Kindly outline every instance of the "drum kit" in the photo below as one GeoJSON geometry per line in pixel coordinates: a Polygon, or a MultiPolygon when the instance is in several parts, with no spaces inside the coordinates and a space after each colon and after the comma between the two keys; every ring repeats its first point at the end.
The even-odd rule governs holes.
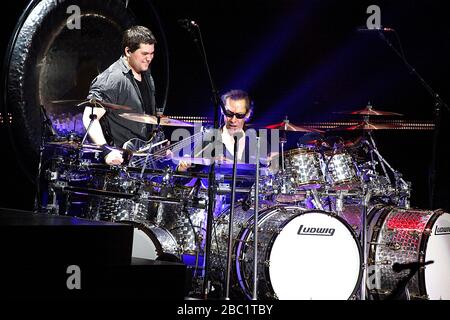
{"type": "MultiPolygon", "coordinates": [[[[235,204],[224,200],[229,191],[221,185],[213,186],[216,194],[210,257],[211,296],[223,297],[227,267],[228,230],[233,225],[232,241],[231,298],[253,299],[255,277],[257,278],[257,299],[394,299],[398,296],[409,299],[450,299],[450,215],[440,210],[423,210],[410,208],[411,185],[383,158],[376,146],[372,131],[394,129],[397,125],[370,122],[369,116],[400,115],[395,113],[376,110],[370,106],[350,113],[364,116],[364,121],[356,125],[335,128],[327,132],[283,121],[264,128],[303,133],[295,149],[285,150],[286,134],[280,140],[281,152],[271,160],[281,162],[281,170],[273,172],[267,167],[256,185],[253,176],[237,176],[249,186],[236,191],[239,195],[235,204]],[[361,132],[356,141],[346,141],[333,133],[340,131],[361,132]],[[255,193],[259,204],[257,224],[255,229],[255,193]],[[231,206],[234,210],[233,221],[229,221],[231,206]],[[257,246],[253,230],[257,230],[257,246]],[[434,263],[425,267],[431,259],[434,263]]],[[[182,261],[192,270],[192,297],[200,294],[204,271],[208,199],[207,173],[175,171],[172,167],[159,168],[134,166],[136,161],[117,166],[104,165],[99,146],[81,143],[85,139],[65,138],[45,142],[43,149],[41,177],[47,191],[41,206],[49,213],[80,216],[84,218],[131,224],[134,228],[132,256],[151,259],[182,261]]],[[[165,116],[159,117],[123,112],[122,117],[134,121],[162,126],[189,127],[194,125],[165,116]]],[[[220,181],[231,181],[231,175],[223,175],[220,181]]],[[[199,164],[210,164],[206,159],[197,159],[199,164]]],[[[121,108],[104,104],[104,108],[121,108]]]]}

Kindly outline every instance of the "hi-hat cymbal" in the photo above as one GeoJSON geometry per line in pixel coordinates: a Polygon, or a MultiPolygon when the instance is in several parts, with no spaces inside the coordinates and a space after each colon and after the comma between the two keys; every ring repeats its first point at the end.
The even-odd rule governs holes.
{"type": "Polygon", "coordinates": [[[363,122],[355,125],[349,126],[337,127],[330,130],[333,131],[345,131],[364,130],[376,130],[397,129],[401,129],[404,127],[398,124],[386,123],[379,123],[363,122]]]}
{"type": "MultiPolygon", "coordinates": [[[[151,115],[140,113],[123,113],[119,115],[119,116],[132,121],[149,124],[156,125],[158,124],[158,117],[151,115]]],[[[162,126],[171,126],[188,127],[192,127],[195,125],[194,124],[170,118],[170,117],[162,115],[160,118],[159,124],[162,126]]]]}
{"type": "Polygon", "coordinates": [[[86,100],[55,100],[50,102],[53,104],[74,105],[78,106],[79,107],[83,106],[100,107],[116,110],[123,110],[127,111],[132,110],[132,108],[127,106],[115,104],[98,100],[96,99],[90,99],[86,100]]]}
{"type": "Polygon", "coordinates": [[[320,133],[324,131],[316,129],[299,126],[288,122],[282,122],[271,125],[265,126],[265,128],[270,129],[275,129],[288,131],[303,132],[316,132],[320,133]]]}
{"type": "Polygon", "coordinates": [[[364,109],[352,111],[336,112],[337,113],[349,114],[356,115],[360,115],[379,116],[403,116],[403,114],[396,113],[392,112],[384,111],[373,109],[373,108],[369,103],[369,105],[364,108],[364,109]]]}

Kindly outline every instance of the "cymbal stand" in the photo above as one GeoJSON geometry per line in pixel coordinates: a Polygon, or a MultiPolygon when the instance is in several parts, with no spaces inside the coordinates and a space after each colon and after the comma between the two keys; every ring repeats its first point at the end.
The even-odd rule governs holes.
{"type": "Polygon", "coordinates": [[[47,133],[47,127],[51,133],[51,136],[55,136],[57,135],[51,123],[51,121],[48,117],[45,109],[43,105],[41,105],[41,109],[43,118],[41,129],[41,139],[39,149],[39,158],[38,169],[36,179],[36,191],[34,205],[34,212],[40,212],[42,206],[41,191],[40,185],[41,181],[42,169],[42,163],[44,147],[45,142],[49,135],[47,133]]]}
{"type": "Polygon", "coordinates": [[[225,300],[230,300],[229,295],[230,282],[231,274],[231,269],[233,250],[233,223],[235,207],[235,197],[237,165],[238,142],[238,138],[234,135],[234,145],[233,168],[232,180],[231,193],[231,204],[229,218],[228,241],[227,259],[225,293],[225,300]]]}
{"type": "MultiPolygon", "coordinates": [[[[379,159],[381,164],[383,164],[383,169],[386,165],[390,171],[394,174],[395,179],[403,184],[403,188],[409,189],[410,187],[409,183],[407,182],[402,178],[401,179],[401,174],[392,167],[384,158],[380,153],[376,147],[373,140],[372,138],[372,145],[368,141],[367,143],[371,149],[377,156],[379,159]]],[[[391,181],[388,176],[387,171],[385,171],[389,182],[391,183],[391,181]]],[[[396,188],[398,187],[396,184],[396,188]]]]}
{"type": "MultiPolygon", "coordinates": [[[[368,131],[368,135],[373,147],[373,149],[372,149],[377,155],[380,159],[379,153],[376,145],[372,135],[371,131],[368,131]]],[[[385,167],[384,161],[381,161],[381,158],[380,160],[380,164],[385,175],[390,185],[392,183],[390,178],[385,167]]]]}
{"type": "Polygon", "coordinates": [[[93,104],[89,105],[91,108],[91,114],[89,115],[90,121],[85,133],[81,142],[81,146],[83,146],[88,135],[90,129],[93,123],[97,118],[97,116],[93,111],[96,106],[97,102],[93,101],[93,104]]]}

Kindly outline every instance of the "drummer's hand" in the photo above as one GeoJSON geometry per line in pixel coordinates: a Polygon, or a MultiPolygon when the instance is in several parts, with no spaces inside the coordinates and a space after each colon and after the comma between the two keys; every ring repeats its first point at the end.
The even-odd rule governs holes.
{"type": "Polygon", "coordinates": [[[173,153],[169,146],[170,146],[170,141],[168,141],[164,146],[166,149],[165,153],[165,157],[168,159],[172,159],[173,155],[173,153]]]}
{"type": "Polygon", "coordinates": [[[108,153],[108,154],[105,158],[105,163],[109,165],[118,165],[122,164],[124,160],[122,155],[120,151],[116,150],[112,150],[112,151],[108,153]]]}
{"type": "Polygon", "coordinates": [[[177,167],[177,171],[182,172],[187,171],[192,165],[189,163],[185,161],[180,161],[177,167]]]}

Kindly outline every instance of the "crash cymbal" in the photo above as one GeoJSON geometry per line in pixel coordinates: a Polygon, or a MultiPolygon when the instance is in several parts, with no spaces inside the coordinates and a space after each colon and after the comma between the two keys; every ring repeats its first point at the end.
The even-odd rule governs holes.
{"type": "Polygon", "coordinates": [[[132,108],[127,106],[115,104],[98,100],[96,99],[89,99],[87,100],[57,100],[51,101],[52,104],[67,105],[75,105],[79,107],[86,106],[97,107],[101,107],[116,110],[123,110],[127,111],[132,110],[132,108]]]}
{"type": "Polygon", "coordinates": [[[338,113],[349,114],[356,115],[360,115],[379,116],[403,116],[403,114],[396,113],[392,112],[377,110],[372,107],[372,105],[368,104],[364,109],[353,111],[335,112],[338,113]]]}
{"type": "Polygon", "coordinates": [[[338,127],[331,129],[331,131],[344,131],[365,130],[378,130],[397,129],[401,129],[404,127],[398,124],[386,123],[379,123],[363,122],[358,124],[350,126],[338,127]]]}
{"type": "MultiPolygon", "coordinates": [[[[119,116],[132,121],[149,124],[156,125],[158,124],[158,118],[156,116],[144,114],[142,113],[123,113],[119,115],[119,116]]],[[[160,122],[159,124],[162,126],[169,126],[188,127],[192,127],[195,125],[194,124],[170,118],[171,117],[165,116],[164,115],[160,117],[160,122]]]]}
{"type": "Polygon", "coordinates": [[[324,131],[316,129],[299,126],[288,122],[282,122],[271,125],[265,126],[265,128],[270,129],[275,129],[288,131],[303,132],[316,132],[320,133],[324,131]]]}

